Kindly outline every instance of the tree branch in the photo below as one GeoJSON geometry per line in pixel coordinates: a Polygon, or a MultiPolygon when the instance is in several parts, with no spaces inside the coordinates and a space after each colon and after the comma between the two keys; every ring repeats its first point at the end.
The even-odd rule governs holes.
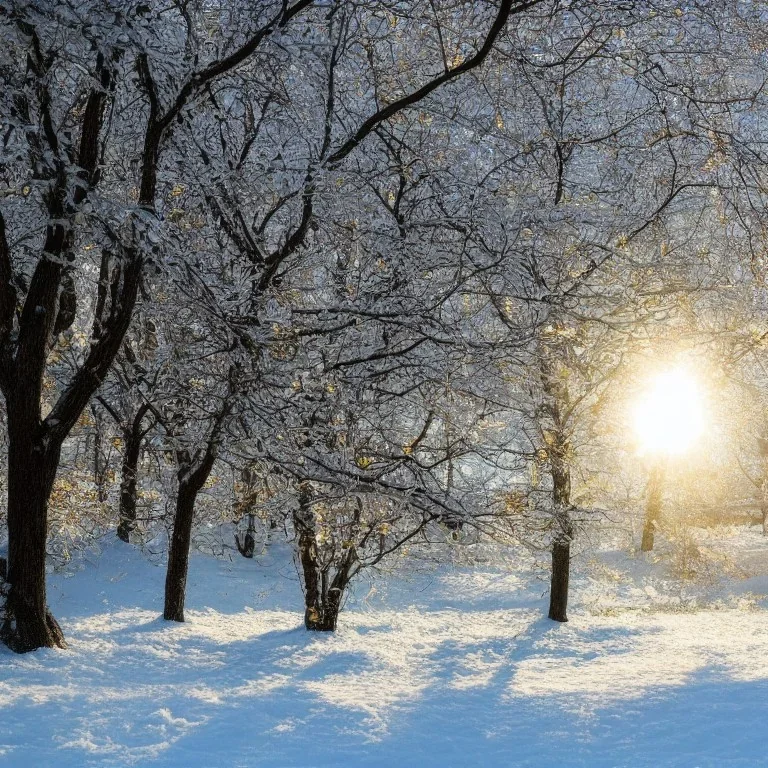
{"type": "Polygon", "coordinates": [[[443,85],[482,65],[492,49],[509,18],[541,3],[544,0],[502,0],[498,13],[484,42],[476,54],[452,69],[446,71],[411,93],[400,98],[380,109],[366,120],[351,137],[326,159],[327,164],[332,165],[341,161],[355,149],[377,126],[407,108],[415,105],[443,85]]]}

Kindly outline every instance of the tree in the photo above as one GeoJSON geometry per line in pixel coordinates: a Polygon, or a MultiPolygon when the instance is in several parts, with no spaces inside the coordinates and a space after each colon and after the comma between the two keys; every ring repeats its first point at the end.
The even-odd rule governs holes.
{"type": "MultiPolygon", "coordinates": [[[[397,315],[419,311],[418,294],[393,297],[383,286],[380,268],[352,263],[339,244],[357,240],[357,221],[369,220],[372,201],[381,216],[383,206],[389,227],[402,239],[408,227],[401,204],[408,181],[401,161],[398,192],[370,191],[401,138],[394,126],[406,121],[422,128],[423,112],[416,120],[408,114],[412,108],[427,110],[437,89],[482,66],[509,18],[537,4],[502,2],[492,16],[468,3],[445,11],[444,16],[466,22],[467,40],[443,40],[444,18],[430,18],[415,40],[397,28],[399,17],[387,8],[337,7],[322,20],[308,25],[309,51],[288,45],[269,64],[269,76],[249,93],[243,93],[239,81],[224,83],[190,135],[199,153],[197,184],[188,192],[204,201],[210,236],[230,256],[228,289],[212,288],[221,307],[220,322],[228,327],[234,344],[248,350],[260,372],[250,398],[252,440],[260,460],[266,450],[273,466],[294,480],[293,521],[306,583],[308,628],[334,629],[343,591],[365,562],[357,536],[372,547],[368,565],[376,562],[421,530],[437,513],[457,514],[434,476],[442,471],[442,458],[432,467],[413,467],[420,480],[396,481],[403,472],[402,456],[392,457],[382,438],[382,454],[391,470],[366,472],[368,455],[337,456],[328,423],[340,419],[349,405],[333,407],[334,393],[346,391],[345,380],[353,381],[357,402],[376,399],[376,387],[385,385],[391,362],[403,366],[393,381],[404,388],[403,371],[417,371],[421,345],[439,348],[419,327],[417,316],[406,326],[397,315]],[[310,542],[323,532],[313,491],[333,492],[332,508],[349,534],[341,537],[332,553],[310,542]],[[401,510],[418,511],[412,526],[390,539],[373,535],[393,514],[387,494],[399,496],[401,510]],[[276,445],[263,432],[266,419],[275,433],[281,428],[303,435],[292,451],[276,445]],[[326,381],[324,393],[293,370],[292,362],[302,344],[308,350],[299,365],[326,381]],[[425,41],[438,51],[436,76],[421,63],[425,41]],[[363,353],[333,360],[316,345],[341,353],[350,339],[363,353]],[[366,281],[364,295],[349,294],[346,282],[354,273],[366,281]],[[374,494],[367,486],[380,489],[386,503],[377,507],[358,495],[374,494]],[[294,401],[283,404],[285,384],[297,385],[294,401]],[[370,319],[362,335],[352,328],[364,315],[370,319]],[[368,158],[353,150],[378,141],[368,158]],[[323,270],[328,278],[318,285],[312,270],[323,270]],[[310,126],[310,131],[296,135],[295,124],[310,126]],[[419,61],[420,67],[406,68],[408,60],[419,61]],[[392,65],[403,77],[391,77],[392,65]],[[362,204],[350,196],[362,192],[362,204]]],[[[400,274],[392,279],[398,291],[420,271],[419,288],[427,286],[430,262],[415,250],[419,260],[404,269],[406,251],[434,237],[434,222],[425,227],[425,241],[396,245],[401,252],[389,254],[371,238],[371,244],[400,274]]],[[[436,265],[446,275],[453,271],[445,246],[436,265]]],[[[439,299],[421,313],[421,321],[439,309],[439,299]]],[[[209,256],[201,256],[203,275],[214,248],[207,246],[209,256]]],[[[449,457],[464,449],[449,445],[449,457]]],[[[445,323],[436,318],[435,327],[443,331],[445,323]]]]}
{"type": "Polygon", "coordinates": [[[502,331],[509,358],[495,368],[509,383],[506,396],[516,417],[509,418],[531,442],[528,451],[536,471],[546,467],[548,484],[530,489],[527,500],[535,509],[546,494],[549,524],[537,520],[534,533],[549,529],[552,561],[549,617],[566,621],[571,545],[576,534],[580,505],[573,500],[574,470],[587,464],[595,409],[623,360],[649,332],[650,323],[662,321],[681,292],[693,290],[689,281],[674,281],[686,273],[674,256],[691,238],[681,225],[683,220],[711,207],[704,192],[714,184],[701,170],[711,145],[698,134],[671,127],[688,119],[671,99],[663,62],[667,43],[680,32],[677,13],[597,3],[576,7],[562,24],[527,25],[513,65],[505,71],[506,87],[497,102],[496,184],[507,193],[508,220],[494,226],[487,218],[483,238],[477,237],[477,248],[489,252],[488,242],[506,244],[518,257],[503,259],[486,272],[480,292],[493,308],[486,327],[502,331]]]}
{"type": "Polygon", "coordinates": [[[8,516],[9,547],[8,580],[10,586],[0,636],[9,647],[18,652],[65,644],[61,629],[46,607],[45,552],[48,502],[64,440],[108,372],[128,329],[147,257],[163,237],[155,211],[161,155],[176,124],[189,118],[190,108],[203,89],[247,60],[266,39],[312,5],[311,0],[299,0],[293,5],[273,2],[245,26],[245,42],[237,47],[226,46],[227,29],[210,32],[204,25],[205,7],[176,6],[172,14],[144,3],[117,13],[107,4],[94,0],[87,5],[62,2],[50,7],[11,3],[3,5],[3,113],[10,116],[10,130],[4,135],[5,179],[15,193],[5,198],[0,224],[0,383],[9,417],[8,516]],[[41,402],[47,357],[59,334],[75,322],[79,306],[92,317],[89,350],[47,416],[42,413],[41,402]],[[124,204],[126,174],[121,176],[118,159],[138,124],[143,127],[137,164],[140,178],[136,206],[124,204]],[[82,250],[89,241],[101,244],[101,264],[97,281],[87,280],[88,262],[82,250]],[[208,58],[204,30],[226,49],[221,58],[208,58]],[[95,291],[90,306],[76,296],[75,285],[95,291]],[[146,108],[130,110],[139,94],[146,108]],[[116,173],[103,173],[103,159],[116,173]],[[165,81],[158,84],[157,71],[165,73],[165,81]],[[155,51],[168,50],[160,62],[155,51]]]}

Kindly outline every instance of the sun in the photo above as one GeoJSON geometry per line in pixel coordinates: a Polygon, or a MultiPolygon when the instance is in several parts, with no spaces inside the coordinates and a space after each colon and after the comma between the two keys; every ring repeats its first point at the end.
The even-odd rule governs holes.
{"type": "Polygon", "coordinates": [[[660,455],[679,455],[684,453],[702,436],[705,426],[703,399],[699,385],[695,377],[682,366],[658,374],[650,381],[646,390],[635,406],[633,415],[635,432],[643,452],[660,455]]]}

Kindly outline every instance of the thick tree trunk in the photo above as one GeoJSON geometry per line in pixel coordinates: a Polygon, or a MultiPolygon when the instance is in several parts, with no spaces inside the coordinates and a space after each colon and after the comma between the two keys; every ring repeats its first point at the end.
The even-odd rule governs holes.
{"type": "Polygon", "coordinates": [[[196,498],[209,476],[214,464],[216,452],[215,435],[204,452],[193,461],[188,459],[182,462],[178,474],[179,484],[173,530],[170,543],[165,588],[164,619],[183,623],[189,556],[196,498]]]}
{"type": "Polygon", "coordinates": [[[298,551],[304,583],[305,599],[305,615],[304,622],[307,630],[320,631],[335,631],[341,599],[341,595],[338,589],[331,592],[328,587],[328,570],[322,568],[318,560],[315,538],[311,528],[307,526],[301,529],[298,540],[298,551]]]}
{"type": "Polygon", "coordinates": [[[128,543],[136,524],[136,511],[137,501],[136,494],[138,465],[140,454],[142,434],[132,429],[125,436],[124,452],[122,462],[122,476],[120,490],[118,536],[122,541],[128,543]]]}
{"type": "Polygon", "coordinates": [[[12,416],[9,407],[8,500],[8,532],[9,542],[7,584],[8,591],[0,634],[0,639],[13,651],[21,653],[44,647],[65,647],[62,631],[47,607],[45,570],[48,503],[58,464],[59,450],[33,438],[34,426],[22,423],[12,416]]]}
{"type": "Polygon", "coordinates": [[[646,507],[646,512],[641,543],[641,551],[646,552],[653,550],[654,544],[655,532],[660,519],[663,487],[663,473],[661,468],[657,466],[651,470],[648,486],[648,495],[646,507]]]}
{"type": "Polygon", "coordinates": [[[310,490],[305,486],[299,489],[299,510],[294,513],[294,525],[297,535],[297,547],[305,595],[305,626],[308,631],[335,631],[344,592],[349,582],[349,574],[354,556],[351,550],[337,571],[333,579],[329,582],[330,565],[324,566],[320,561],[318,555],[314,517],[312,512],[310,490]]]}
{"type": "Polygon", "coordinates": [[[570,557],[570,541],[556,541],[552,545],[552,568],[549,612],[548,617],[553,620],[561,622],[567,622],[567,612],[569,581],[570,557]]]}
{"type": "Polygon", "coordinates": [[[172,621],[184,622],[184,608],[192,527],[193,523],[195,502],[199,488],[195,488],[186,483],[180,482],[169,551],[165,590],[164,619],[172,621]]]}
{"type": "Polygon", "coordinates": [[[319,609],[319,615],[315,621],[308,621],[305,613],[305,626],[308,630],[315,631],[325,631],[332,632],[336,630],[343,592],[341,588],[337,587],[329,590],[317,606],[319,609]]]}
{"type": "Polygon", "coordinates": [[[337,574],[329,586],[329,569],[321,569],[317,559],[317,552],[313,537],[307,531],[299,535],[299,552],[305,589],[305,629],[313,631],[335,631],[346,582],[337,574]]]}

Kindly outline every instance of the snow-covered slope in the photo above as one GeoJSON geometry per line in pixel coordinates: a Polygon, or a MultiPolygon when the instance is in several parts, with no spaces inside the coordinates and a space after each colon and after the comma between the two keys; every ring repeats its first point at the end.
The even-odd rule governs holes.
{"type": "Polygon", "coordinates": [[[77,571],[50,576],[50,601],[70,640],[68,651],[41,651],[21,657],[0,650],[0,766],[232,766],[676,766],[694,768],[768,765],[763,737],[768,704],[768,615],[762,604],[768,582],[760,567],[768,564],[768,546],[756,532],[740,530],[725,542],[729,562],[744,565],[723,577],[681,587],[665,577],[669,563],[610,551],[578,562],[570,623],[559,626],[542,618],[544,583],[522,568],[421,567],[358,586],[333,637],[306,633],[301,626],[301,593],[287,550],[277,547],[253,561],[192,558],[186,625],[172,625],[159,619],[164,572],[136,550],[114,541],[77,571]]]}

